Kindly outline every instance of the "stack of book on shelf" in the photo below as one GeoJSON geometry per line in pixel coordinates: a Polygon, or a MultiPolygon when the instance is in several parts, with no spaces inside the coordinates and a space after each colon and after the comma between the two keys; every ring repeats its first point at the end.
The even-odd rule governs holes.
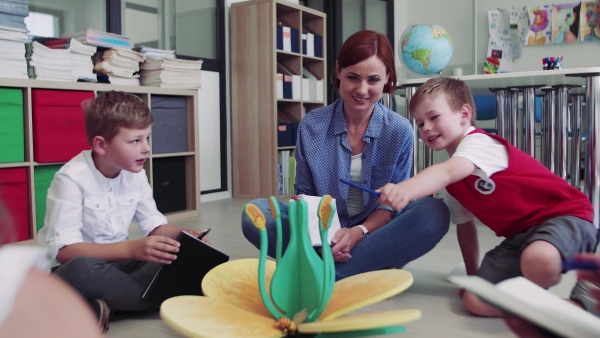
{"type": "Polygon", "coordinates": [[[97,30],[92,29],[88,29],[88,30],[81,32],[70,34],[64,34],[60,37],[67,38],[74,38],[86,44],[100,47],[111,48],[122,48],[131,49],[129,38],[118,34],[109,33],[97,30]]]}
{"type": "Polygon", "coordinates": [[[0,0],[0,26],[6,26],[23,30],[27,29],[25,22],[25,17],[29,16],[28,0],[0,0]]]}
{"type": "Polygon", "coordinates": [[[27,63],[25,56],[25,43],[28,39],[27,32],[25,29],[15,28],[4,26],[0,26],[0,77],[28,79],[27,63]]]}
{"type": "Polygon", "coordinates": [[[91,57],[98,51],[96,46],[87,45],[75,39],[69,38],[59,38],[57,39],[51,38],[40,40],[46,46],[53,49],[64,49],[70,51],[70,64],[72,79],[73,81],[88,82],[97,82],[96,76],[93,72],[94,68],[91,57]]]}
{"type": "Polygon", "coordinates": [[[63,49],[52,49],[36,41],[26,44],[26,52],[25,56],[27,61],[29,78],[41,80],[46,80],[72,82],[73,81],[71,73],[70,62],[70,51],[63,49]]]}
{"type": "Polygon", "coordinates": [[[94,65],[94,69],[98,75],[98,82],[102,82],[115,84],[140,86],[139,76],[140,63],[147,59],[143,54],[127,48],[118,48],[104,49],[97,51],[92,57],[94,65]]]}
{"type": "Polygon", "coordinates": [[[143,86],[154,86],[170,88],[182,88],[197,89],[201,88],[201,68],[203,60],[187,60],[167,57],[167,58],[155,60],[153,59],[148,59],[140,65],[140,81],[143,86]]]}
{"type": "Polygon", "coordinates": [[[165,58],[176,58],[175,50],[166,50],[141,46],[143,47],[137,47],[133,49],[143,54],[148,59],[159,60],[165,58]]]}

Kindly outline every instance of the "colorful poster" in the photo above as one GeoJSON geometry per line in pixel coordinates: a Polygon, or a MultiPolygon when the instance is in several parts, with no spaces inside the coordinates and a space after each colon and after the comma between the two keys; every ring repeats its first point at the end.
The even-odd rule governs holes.
{"type": "Polygon", "coordinates": [[[581,3],[576,3],[553,5],[552,18],[552,43],[556,44],[567,43],[571,43],[576,41],[579,33],[579,16],[581,3]]]}
{"type": "Polygon", "coordinates": [[[524,42],[525,45],[537,45],[550,44],[552,37],[552,6],[550,5],[538,6],[540,7],[529,8],[529,20],[530,24],[528,33],[524,42]]]}
{"type": "Polygon", "coordinates": [[[600,1],[594,1],[590,2],[581,2],[580,19],[580,37],[581,41],[594,41],[600,39],[600,1]]]}

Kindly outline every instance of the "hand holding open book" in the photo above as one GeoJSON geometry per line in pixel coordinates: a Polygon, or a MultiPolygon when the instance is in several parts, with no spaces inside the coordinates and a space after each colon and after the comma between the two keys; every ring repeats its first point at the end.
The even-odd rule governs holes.
{"type": "Polygon", "coordinates": [[[489,304],[508,313],[521,317],[550,331],[564,337],[600,337],[600,319],[592,314],[544,289],[523,277],[516,277],[501,282],[495,285],[477,276],[448,276],[449,280],[467,289],[489,304]]]}

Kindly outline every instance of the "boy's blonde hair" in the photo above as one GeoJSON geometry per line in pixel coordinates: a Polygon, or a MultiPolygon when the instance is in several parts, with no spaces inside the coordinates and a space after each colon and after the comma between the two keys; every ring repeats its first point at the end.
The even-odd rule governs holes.
{"type": "Polygon", "coordinates": [[[82,103],[85,119],[85,125],[88,142],[92,148],[94,136],[102,136],[106,142],[110,142],[118,133],[121,127],[135,129],[144,129],[148,127],[152,124],[153,120],[149,107],[138,97],[132,94],[118,91],[111,91],[103,93],[94,99],[87,100],[82,103]]]}
{"type": "Polygon", "coordinates": [[[409,112],[412,112],[419,104],[425,100],[434,98],[441,94],[445,94],[448,104],[452,110],[456,111],[460,110],[463,105],[468,104],[472,109],[471,125],[476,127],[476,109],[472,94],[469,88],[463,81],[447,77],[437,77],[435,78],[431,78],[418,88],[410,100],[409,108],[409,112]]]}

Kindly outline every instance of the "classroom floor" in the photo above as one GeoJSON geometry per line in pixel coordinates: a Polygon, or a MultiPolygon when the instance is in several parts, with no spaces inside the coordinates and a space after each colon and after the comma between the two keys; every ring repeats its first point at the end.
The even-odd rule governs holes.
{"type": "MultiPolygon", "coordinates": [[[[413,274],[414,283],[408,290],[392,298],[356,311],[355,313],[377,312],[382,310],[415,308],[422,310],[422,319],[406,325],[407,331],[401,334],[389,335],[385,337],[459,337],[463,338],[498,337],[515,337],[500,319],[480,318],[471,316],[466,313],[458,296],[458,287],[446,280],[448,273],[463,262],[456,238],[456,227],[451,225],[449,232],[431,252],[404,267],[413,274]]],[[[240,223],[241,210],[247,200],[228,199],[217,201],[202,203],[199,217],[172,223],[178,226],[202,229],[212,227],[210,235],[211,245],[229,254],[231,259],[258,257],[258,250],[248,243],[241,232],[240,223]]],[[[112,318],[107,336],[115,338],[150,337],[182,337],[161,321],[158,313],[138,315],[117,315],[112,318]]],[[[479,235],[481,256],[501,241],[489,230],[480,224],[479,235]]],[[[565,276],[560,284],[550,290],[562,297],[567,297],[575,279],[574,274],[570,273],[565,276]]],[[[136,229],[132,231],[132,237],[139,237],[140,233],[136,229]]]]}

